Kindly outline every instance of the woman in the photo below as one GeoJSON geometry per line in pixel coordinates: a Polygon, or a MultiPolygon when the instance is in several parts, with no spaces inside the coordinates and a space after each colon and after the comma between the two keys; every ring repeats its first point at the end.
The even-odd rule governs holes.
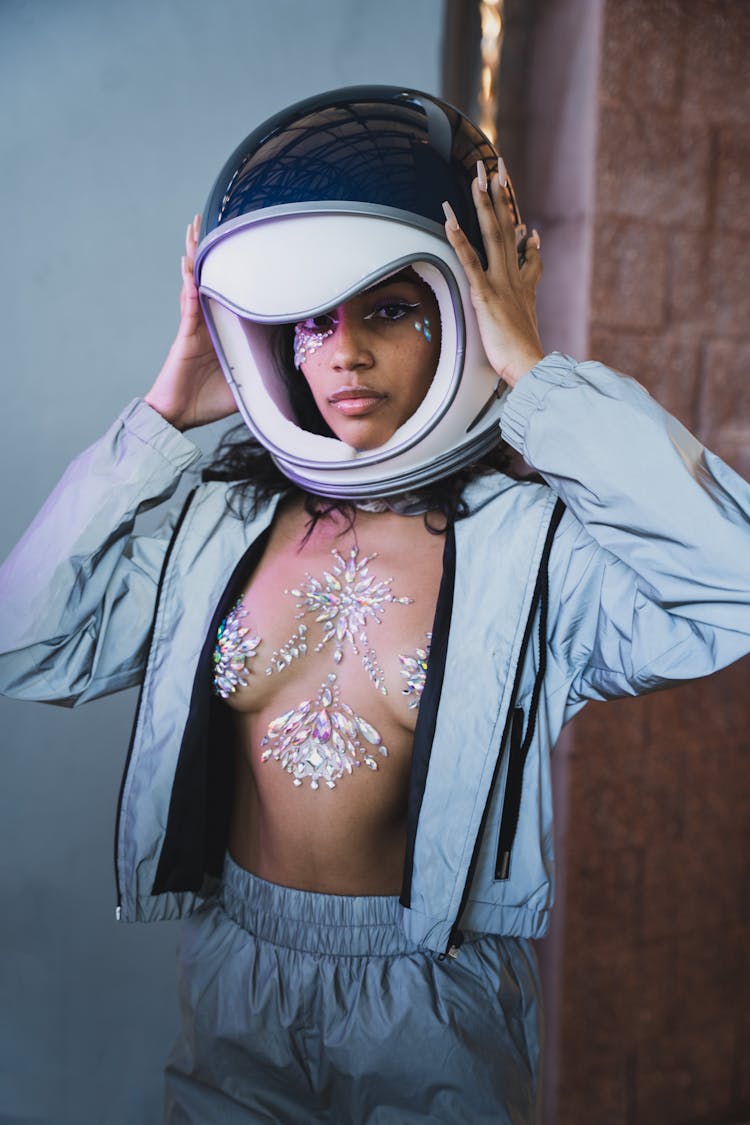
{"type": "Polygon", "coordinates": [[[632,382],[600,366],[542,353],[533,298],[541,270],[539,237],[525,235],[502,162],[472,124],[435,98],[395,88],[358,88],[310,99],[260,127],[228,161],[208,202],[201,241],[196,220],[188,229],[178,336],[154,385],[71,470],[5,567],[2,682],[9,694],[76,703],[141,681],[142,690],[117,822],[120,916],[134,921],[186,915],[181,952],[184,1025],[167,1070],[168,1121],[533,1121],[538,1108],[539,988],[529,939],[543,935],[553,895],[549,752],[563,724],[588,699],[646,692],[723,666],[749,649],[748,487],[632,382]],[[238,407],[261,445],[228,452],[171,525],[152,538],[132,534],[136,513],[166,497],[199,454],[180,431],[226,416],[238,407]],[[518,480],[498,470],[499,431],[540,476],[518,480]],[[437,227],[435,199],[447,199],[445,226],[437,227]]]}

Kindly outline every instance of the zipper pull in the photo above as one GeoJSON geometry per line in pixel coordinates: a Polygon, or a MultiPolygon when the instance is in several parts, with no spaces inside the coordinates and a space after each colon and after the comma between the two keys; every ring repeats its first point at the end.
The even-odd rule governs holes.
{"type": "Polygon", "coordinates": [[[450,935],[448,947],[445,952],[439,955],[439,960],[443,960],[447,957],[454,959],[458,957],[461,945],[463,944],[464,936],[460,929],[454,928],[450,935]]]}

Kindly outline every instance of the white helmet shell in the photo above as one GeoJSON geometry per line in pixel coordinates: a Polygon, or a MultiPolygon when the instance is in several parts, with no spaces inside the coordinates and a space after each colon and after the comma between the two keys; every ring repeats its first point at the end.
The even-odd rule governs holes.
{"type": "Polygon", "coordinates": [[[201,304],[221,364],[245,423],[287,476],[306,490],[329,497],[361,498],[390,496],[419,488],[481,458],[499,439],[500,399],[504,386],[492,369],[482,347],[464,272],[445,237],[440,204],[447,197],[479,252],[484,255],[469,191],[477,159],[484,159],[491,173],[498,156],[483,136],[460,112],[429,96],[391,87],[362,87],[326,94],[291,108],[255,131],[230,159],[209,198],[195,269],[201,304]],[[441,350],[432,384],[419,407],[381,447],[360,452],[336,438],[310,432],[299,424],[272,344],[278,325],[293,323],[325,312],[405,266],[413,268],[435,293],[441,319],[441,350]],[[411,173],[407,191],[399,189],[399,171],[411,173]],[[317,154],[321,136],[328,145],[324,158],[317,154]],[[425,167],[425,149],[438,168],[425,167]],[[373,170],[373,152],[384,166],[373,170]]]}

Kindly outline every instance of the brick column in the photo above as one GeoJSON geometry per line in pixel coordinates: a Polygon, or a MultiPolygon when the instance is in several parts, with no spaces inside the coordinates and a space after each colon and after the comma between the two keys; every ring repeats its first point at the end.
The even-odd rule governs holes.
{"type": "MultiPolygon", "coordinates": [[[[545,344],[606,362],[639,378],[663,404],[744,475],[750,475],[750,136],[750,4],[735,0],[541,0],[532,7],[506,0],[505,87],[500,136],[527,218],[541,227],[546,266],[539,308],[545,344]]],[[[546,1123],[552,1125],[707,1125],[750,1117],[750,665],[747,661],[708,680],[639,700],[590,705],[568,729],[555,757],[560,893],[552,933],[541,949],[548,1011],[546,1123]]]]}

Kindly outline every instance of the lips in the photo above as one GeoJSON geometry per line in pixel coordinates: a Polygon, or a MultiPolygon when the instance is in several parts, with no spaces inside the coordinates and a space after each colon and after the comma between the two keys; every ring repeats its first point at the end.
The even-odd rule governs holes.
{"type": "Polygon", "coordinates": [[[360,399],[368,399],[381,398],[385,397],[383,394],[367,386],[352,386],[341,388],[329,396],[329,402],[335,404],[343,400],[360,399]]]}
{"type": "Polygon", "coordinates": [[[342,413],[353,415],[363,415],[375,409],[385,400],[387,396],[367,386],[353,386],[341,388],[328,397],[329,403],[342,413]]]}

